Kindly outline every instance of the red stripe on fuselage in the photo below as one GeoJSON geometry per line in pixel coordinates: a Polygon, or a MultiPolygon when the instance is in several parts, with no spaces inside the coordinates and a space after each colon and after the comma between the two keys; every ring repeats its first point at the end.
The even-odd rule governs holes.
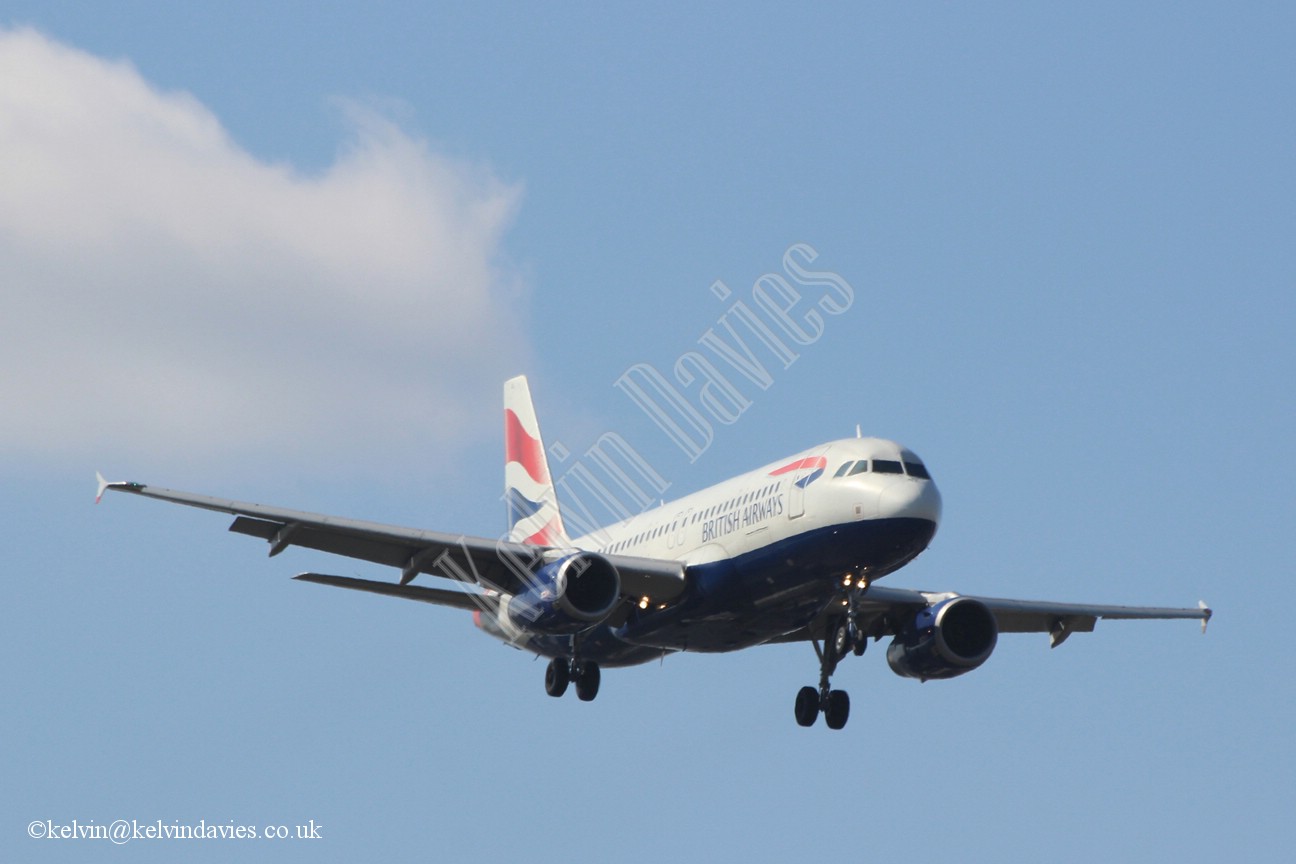
{"type": "Polygon", "coordinates": [[[790,463],[771,472],[769,476],[777,476],[793,471],[805,469],[820,469],[826,467],[826,457],[822,456],[809,457],[790,463]]]}
{"type": "Polygon", "coordinates": [[[527,433],[515,413],[510,409],[505,409],[505,426],[506,462],[518,462],[535,482],[544,484],[549,482],[544,462],[541,442],[527,433]]]}

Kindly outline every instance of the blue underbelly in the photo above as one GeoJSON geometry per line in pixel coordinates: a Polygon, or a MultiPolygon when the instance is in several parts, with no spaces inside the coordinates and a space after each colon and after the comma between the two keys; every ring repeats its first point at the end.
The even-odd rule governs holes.
{"type": "Polygon", "coordinates": [[[908,563],[927,546],[935,530],[935,523],[920,519],[892,519],[855,522],[807,532],[726,561],[688,568],[689,590],[683,599],[665,610],[636,611],[614,634],[622,642],[661,649],[718,652],[736,650],[765,642],[807,626],[841,591],[844,575],[866,573],[874,580],[908,563]]]}

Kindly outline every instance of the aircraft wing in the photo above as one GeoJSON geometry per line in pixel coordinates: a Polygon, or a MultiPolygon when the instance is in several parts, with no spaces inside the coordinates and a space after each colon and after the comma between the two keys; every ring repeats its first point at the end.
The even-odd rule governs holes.
{"type": "MultiPolygon", "coordinates": [[[[858,603],[860,625],[863,631],[874,636],[894,635],[905,617],[927,606],[963,595],[983,603],[994,614],[1000,633],[1048,633],[1054,648],[1074,632],[1093,632],[1098,619],[1190,619],[1202,621],[1203,632],[1213,612],[1202,602],[1195,608],[1151,607],[1066,603],[983,597],[950,592],[938,593],[871,585],[858,603]]],[[[826,639],[828,622],[845,610],[835,602],[810,625],[774,641],[784,642],[826,639]]]]}
{"type": "MultiPolygon", "coordinates": [[[[1001,632],[1047,632],[1051,634],[1077,632],[1092,632],[1098,619],[1122,620],[1189,619],[1200,620],[1204,629],[1213,612],[1202,602],[1195,608],[1149,607],[1063,603],[975,597],[993,611],[1001,632]]],[[[1063,636],[1056,637],[1055,645],[1060,642],[1063,636]]]]}
{"type": "MultiPolygon", "coordinates": [[[[498,540],[387,525],[225,499],[132,482],[108,482],[98,475],[98,498],[108,489],[234,515],[229,531],[267,540],[271,557],[294,545],[398,568],[401,572],[400,589],[422,573],[509,594],[521,593],[530,574],[547,558],[560,557],[566,550],[498,540]]],[[[684,589],[684,566],[678,562],[613,555],[605,556],[620,573],[623,596],[637,599],[644,597],[664,601],[676,598],[684,589]]],[[[359,589],[452,605],[415,592],[382,591],[372,587],[359,589]]]]}

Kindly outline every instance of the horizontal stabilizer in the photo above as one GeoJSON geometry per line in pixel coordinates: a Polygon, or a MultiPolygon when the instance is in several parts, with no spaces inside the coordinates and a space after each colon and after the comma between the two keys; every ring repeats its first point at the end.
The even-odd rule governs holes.
{"type": "Polygon", "coordinates": [[[441,589],[412,585],[406,585],[370,580],[315,573],[303,573],[292,578],[302,581],[404,598],[432,604],[470,610],[493,610],[497,603],[495,598],[483,594],[451,589],[441,589]]]}

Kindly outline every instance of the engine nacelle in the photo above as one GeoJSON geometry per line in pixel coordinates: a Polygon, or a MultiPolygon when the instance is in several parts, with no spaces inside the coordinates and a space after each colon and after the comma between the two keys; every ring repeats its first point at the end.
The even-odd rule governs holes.
{"type": "Polygon", "coordinates": [[[919,612],[911,623],[899,632],[887,650],[888,665],[898,675],[926,680],[952,678],[977,668],[990,656],[997,642],[997,624],[993,613],[982,603],[972,598],[956,597],[934,604],[919,612]]]}
{"type": "Polygon", "coordinates": [[[576,553],[542,566],[531,577],[528,589],[511,598],[506,606],[509,622],[519,629],[532,634],[555,635],[574,634],[589,628],[608,618],[620,599],[620,577],[614,566],[602,557],[586,553],[576,553]]]}

